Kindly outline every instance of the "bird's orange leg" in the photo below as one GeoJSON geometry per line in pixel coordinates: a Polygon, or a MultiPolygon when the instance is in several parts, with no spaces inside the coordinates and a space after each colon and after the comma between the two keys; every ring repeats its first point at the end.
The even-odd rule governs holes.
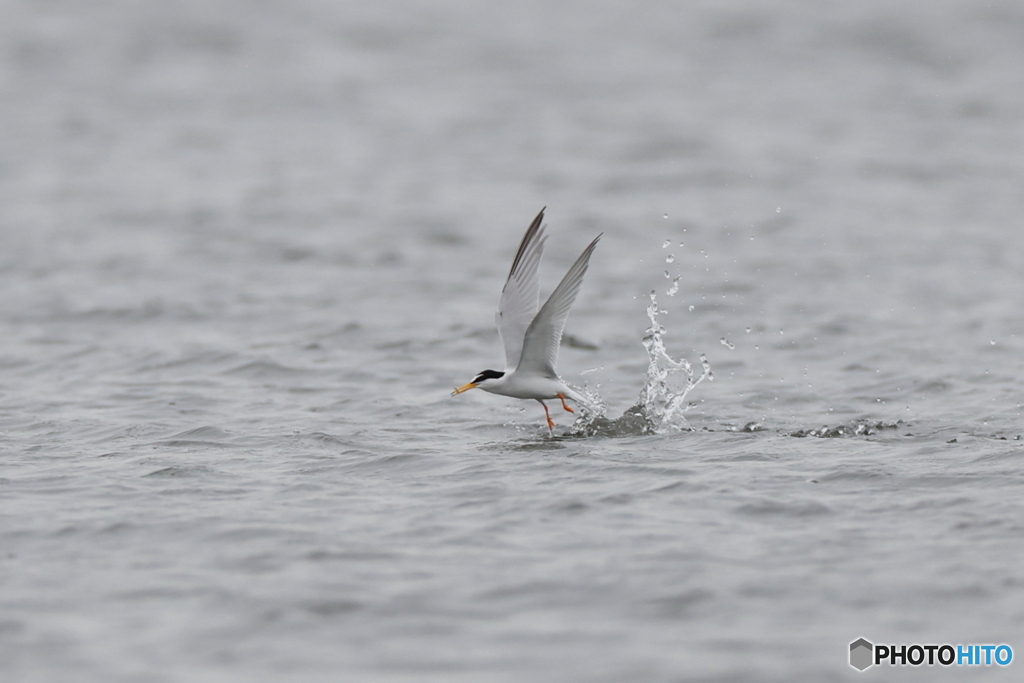
{"type": "Polygon", "coordinates": [[[553,431],[555,424],[551,417],[547,407],[545,403],[538,399],[545,411],[547,424],[549,429],[553,431]]]}
{"type": "Polygon", "coordinates": [[[564,396],[560,393],[555,396],[559,398],[565,411],[572,413],[574,413],[574,410],[566,404],[564,396]]]}

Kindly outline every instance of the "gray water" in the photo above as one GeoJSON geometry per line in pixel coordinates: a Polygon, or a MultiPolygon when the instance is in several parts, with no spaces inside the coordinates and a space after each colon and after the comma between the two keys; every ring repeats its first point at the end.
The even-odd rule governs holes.
{"type": "MultiPolygon", "coordinates": [[[[90,2],[0,2],[0,677],[5,681],[730,681],[1019,680],[1024,644],[1024,286],[1024,9],[1019,2],[522,2],[90,2]],[[541,271],[544,296],[589,240],[605,232],[568,323],[559,371],[607,405],[604,417],[582,430],[559,408],[549,437],[538,404],[451,388],[502,362],[491,314],[520,235],[545,204],[551,238],[541,271]],[[876,643],[1009,643],[1017,655],[1010,667],[877,667],[860,674],[847,664],[848,644],[860,636],[876,643]],[[667,355],[700,371],[703,352],[714,375],[689,391],[680,420],[661,425],[623,418],[646,386],[650,292],[667,355]]],[[[671,392],[686,386],[682,370],[668,377],[671,392]]]]}

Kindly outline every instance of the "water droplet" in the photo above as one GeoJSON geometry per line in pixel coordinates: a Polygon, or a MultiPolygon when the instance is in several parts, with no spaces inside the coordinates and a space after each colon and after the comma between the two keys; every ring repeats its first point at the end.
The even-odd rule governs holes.
{"type": "Polygon", "coordinates": [[[663,219],[667,219],[669,218],[669,214],[665,213],[664,215],[663,213],[663,219]]]}
{"type": "Polygon", "coordinates": [[[674,254],[670,254],[666,257],[665,261],[670,264],[674,262],[675,258],[674,254]]]}
{"type": "Polygon", "coordinates": [[[990,345],[996,345],[996,341],[995,340],[991,340],[990,343],[990,345]]]}
{"type": "Polygon", "coordinates": [[[779,332],[780,335],[784,335],[784,330],[782,329],[780,329],[779,332]]]}
{"type": "Polygon", "coordinates": [[[681,247],[681,248],[685,246],[684,243],[685,242],[680,241],[679,243],[679,247],[681,247]]]}
{"type": "Polygon", "coordinates": [[[665,270],[664,273],[664,277],[667,279],[671,277],[671,276],[668,270],[665,270]]]}
{"type": "Polygon", "coordinates": [[[673,279],[672,284],[666,293],[670,296],[674,296],[678,292],[679,288],[679,281],[682,276],[678,276],[673,279]]]}
{"type": "Polygon", "coordinates": [[[746,333],[750,333],[752,329],[751,327],[746,327],[745,329],[746,333]]]}
{"type": "Polygon", "coordinates": [[[735,349],[735,345],[731,343],[724,337],[720,338],[720,343],[724,346],[731,350],[735,349]]]}
{"type": "Polygon", "coordinates": [[[691,304],[688,308],[689,311],[692,312],[695,310],[695,306],[691,304]]]}
{"type": "Polygon", "coordinates": [[[665,240],[662,245],[662,247],[663,249],[668,247],[670,245],[671,241],[672,240],[665,240]]]}
{"type": "Polygon", "coordinates": [[[780,213],[781,211],[781,207],[777,207],[776,210],[777,213],[780,213]]]}

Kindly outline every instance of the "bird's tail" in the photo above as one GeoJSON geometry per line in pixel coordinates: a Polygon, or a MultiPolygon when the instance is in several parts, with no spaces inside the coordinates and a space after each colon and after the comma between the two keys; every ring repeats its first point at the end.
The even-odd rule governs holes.
{"type": "Polygon", "coordinates": [[[566,398],[570,399],[589,411],[593,411],[596,407],[593,401],[579,392],[566,385],[564,394],[566,398]]]}

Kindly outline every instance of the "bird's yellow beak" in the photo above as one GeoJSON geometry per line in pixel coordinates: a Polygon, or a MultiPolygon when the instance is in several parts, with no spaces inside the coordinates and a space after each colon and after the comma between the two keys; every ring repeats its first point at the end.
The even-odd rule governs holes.
{"type": "Polygon", "coordinates": [[[456,388],[455,388],[451,395],[454,396],[462,393],[477,387],[478,384],[471,382],[456,388]]]}

